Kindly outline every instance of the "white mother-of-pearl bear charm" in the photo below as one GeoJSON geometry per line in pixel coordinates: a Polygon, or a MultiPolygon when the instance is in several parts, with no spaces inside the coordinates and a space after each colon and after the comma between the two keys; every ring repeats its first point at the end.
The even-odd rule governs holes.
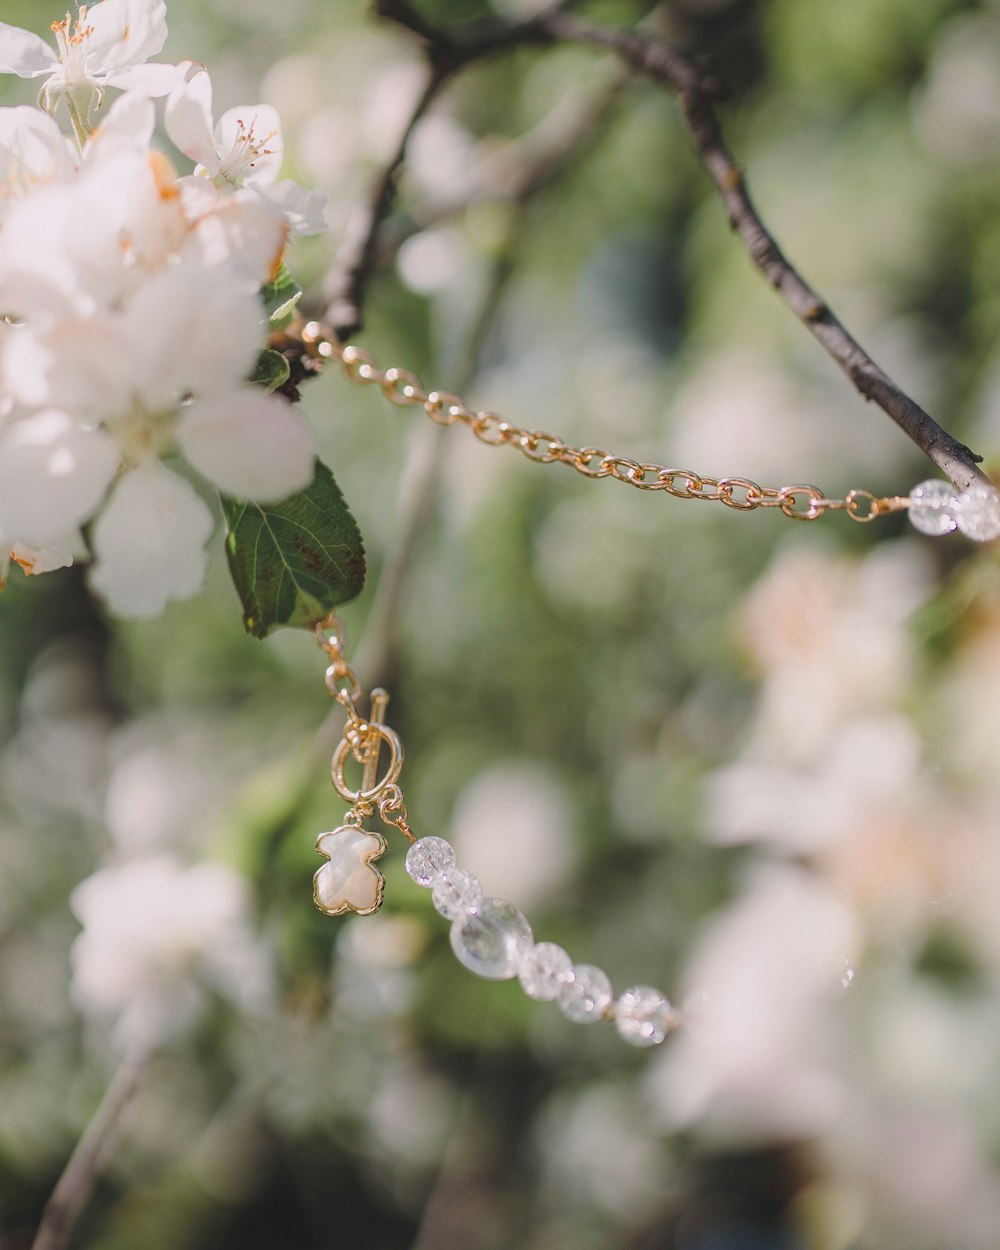
{"type": "Polygon", "coordinates": [[[373,914],[382,905],[385,880],[373,863],[387,851],[387,845],[382,835],[346,824],[333,831],[320,834],[316,844],[318,852],[327,857],[329,862],[321,866],[314,875],[314,900],[317,907],[326,914],[336,916],[351,912],[363,916],[373,914]]]}

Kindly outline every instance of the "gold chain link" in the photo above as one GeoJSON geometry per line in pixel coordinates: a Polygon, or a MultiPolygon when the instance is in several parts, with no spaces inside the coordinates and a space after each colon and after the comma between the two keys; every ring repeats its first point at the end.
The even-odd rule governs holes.
{"type": "Polygon", "coordinates": [[[328,692],[347,712],[347,722],[331,762],[331,776],[338,793],[352,804],[344,823],[358,826],[377,809],[385,822],[395,826],[411,842],[417,840],[409,825],[403,792],[397,781],[403,758],[403,748],[397,734],[382,723],[389,698],[384,690],[376,688],[371,691],[371,715],[366,721],[358,711],[357,704],[363,693],[361,682],[346,658],[346,634],[343,624],[335,614],[330,614],[313,628],[316,641],[329,660],[325,678],[328,692]],[[348,755],[363,766],[363,779],[357,791],[347,786],[344,770],[348,755]],[[388,747],[389,759],[384,772],[379,776],[379,761],[383,747],[388,747]]]}
{"type": "MultiPolygon", "coordinates": [[[[398,406],[420,406],[439,426],[466,424],[480,441],[491,446],[511,446],[536,463],[564,463],[587,478],[611,477],[643,491],[661,491],[678,498],[717,502],[740,512],[774,507],[791,520],[814,521],[828,511],[843,511],[855,522],[867,523],[878,517],[910,507],[910,499],[902,496],[878,497],[866,490],[853,489],[843,499],[827,498],[822,490],[808,483],[766,488],[743,477],[712,477],[617,456],[595,447],[575,448],[553,433],[520,427],[495,413],[470,409],[459,396],[443,391],[426,391],[414,373],[398,368],[380,369],[372,354],[352,345],[341,345],[328,327],[312,320],[301,329],[301,341],[307,353],[316,361],[338,360],[347,379],[357,384],[378,386],[389,401],[398,406]]],[[[333,683],[346,681],[350,689],[349,667],[333,683]]]]}
{"type": "Polygon", "coordinates": [[[325,675],[327,688],[331,696],[346,709],[348,717],[348,729],[356,733],[365,723],[357,708],[357,701],[361,696],[362,688],[359,678],[347,661],[345,651],[346,636],[343,625],[337,617],[332,614],[315,626],[314,633],[318,647],[327,655],[330,662],[325,675]]]}

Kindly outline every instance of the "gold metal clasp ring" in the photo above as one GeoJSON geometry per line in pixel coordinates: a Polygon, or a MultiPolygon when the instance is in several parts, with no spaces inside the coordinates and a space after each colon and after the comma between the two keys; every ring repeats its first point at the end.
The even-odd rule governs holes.
{"type": "Polygon", "coordinates": [[[382,722],[389,696],[382,690],[377,688],[372,694],[372,714],[369,722],[350,726],[335,750],[331,762],[331,775],[333,784],[339,795],[351,804],[371,802],[397,781],[402,765],[405,751],[397,734],[382,722]],[[345,771],[349,756],[362,763],[364,770],[360,788],[354,791],[347,785],[345,771]],[[383,776],[378,775],[379,759],[383,745],[388,747],[389,757],[383,776]]]}

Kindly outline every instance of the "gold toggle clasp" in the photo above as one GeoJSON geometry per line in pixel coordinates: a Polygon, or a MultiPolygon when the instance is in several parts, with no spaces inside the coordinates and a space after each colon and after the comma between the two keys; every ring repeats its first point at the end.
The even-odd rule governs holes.
{"type": "Polygon", "coordinates": [[[377,688],[372,692],[370,717],[367,721],[349,721],[331,760],[331,774],[334,787],[342,798],[354,807],[374,805],[385,790],[397,781],[403,762],[404,753],[401,741],[396,733],[383,722],[390,697],[384,689],[377,688]],[[347,783],[345,772],[349,757],[355,759],[363,768],[361,784],[358,789],[351,789],[347,783]],[[383,747],[388,748],[388,762],[380,776],[379,769],[383,747]]]}

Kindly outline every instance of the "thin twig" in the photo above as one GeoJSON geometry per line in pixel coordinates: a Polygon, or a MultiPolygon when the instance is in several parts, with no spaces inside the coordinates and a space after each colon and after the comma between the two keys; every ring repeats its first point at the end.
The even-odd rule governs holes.
{"type": "Polygon", "coordinates": [[[91,1119],[75,1148],[46,1205],[31,1250],[64,1250],[69,1243],[76,1223],[86,1206],[124,1129],[126,1116],[141,1083],[148,1059],[148,1051],[125,1056],[114,1073],[91,1119]]]}
{"type": "Polygon", "coordinates": [[[426,82],[407,119],[396,148],[380,172],[368,198],[351,222],[327,288],[327,319],[339,337],[345,340],[362,326],[362,312],[369,280],[373,272],[379,227],[392,202],[397,174],[402,165],[411,135],[444,84],[451,70],[429,63],[426,82]]]}
{"type": "Polygon", "coordinates": [[[563,4],[523,24],[511,24],[460,38],[427,23],[403,0],[384,0],[379,11],[414,32],[422,40],[432,64],[436,57],[454,69],[490,54],[526,44],[579,43],[611,50],[634,70],[676,93],[696,151],[724,203],[731,225],[761,273],[866,399],[874,401],[959,488],[988,480],[977,466],[983,458],[949,434],[876,363],[832,311],[827,303],[790,263],[751,201],[744,173],[725,142],[715,106],[726,94],[722,84],[658,36],[644,31],[609,28],[567,13],[563,4]]]}
{"type": "Polygon", "coordinates": [[[455,1110],[452,1126],[444,1140],[435,1177],[424,1200],[423,1209],[410,1250],[445,1250],[450,1247],[474,1244],[485,1214],[483,1178],[470,1169],[469,1137],[476,1129],[477,1106],[471,1092],[466,1092],[460,1104],[455,1110]]]}
{"type": "Polygon", "coordinates": [[[392,204],[398,176],[413,132],[448,80],[462,68],[520,45],[549,41],[542,28],[548,18],[558,16],[566,8],[566,0],[561,0],[534,17],[521,22],[489,23],[458,40],[428,21],[405,0],[382,0],[375,6],[378,15],[410,30],[419,38],[427,67],[426,81],[403,126],[398,143],[377,176],[365,202],[354,217],[328,283],[326,319],[342,342],[362,328],[365,297],[375,267],[380,227],[392,204]]]}

